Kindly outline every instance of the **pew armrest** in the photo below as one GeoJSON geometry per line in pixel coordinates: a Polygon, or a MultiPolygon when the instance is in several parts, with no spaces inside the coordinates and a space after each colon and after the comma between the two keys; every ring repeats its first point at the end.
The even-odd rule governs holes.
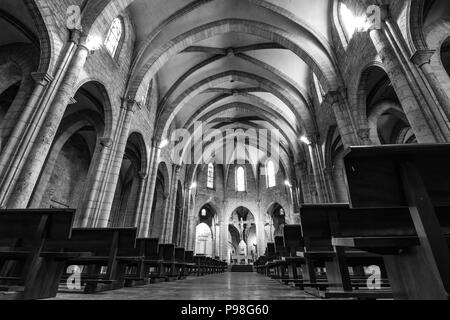
{"type": "Polygon", "coordinates": [[[420,246],[420,242],[418,237],[410,236],[398,237],[370,237],[336,238],[332,238],[332,245],[338,247],[361,248],[361,249],[368,248],[392,248],[390,249],[398,248],[398,249],[411,247],[420,246]]]}

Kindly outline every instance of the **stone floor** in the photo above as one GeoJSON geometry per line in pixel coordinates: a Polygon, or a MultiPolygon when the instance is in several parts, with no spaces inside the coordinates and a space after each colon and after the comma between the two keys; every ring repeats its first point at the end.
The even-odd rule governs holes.
{"type": "Polygon", "coordinates": [[[219,275],[212,275],[198,278],[191,277],[185,280],[167,283],[152,284],[148,286],[131,288],[126,288],[119,290],[88,295],[78,294],[59,294],[55,299],[64,300],[144,300],[247,300],[300,300],[313,299],[313,297],[301,291],[281,284],[277,281],[268,278],[254,273],[227,273],[219,275]]]}

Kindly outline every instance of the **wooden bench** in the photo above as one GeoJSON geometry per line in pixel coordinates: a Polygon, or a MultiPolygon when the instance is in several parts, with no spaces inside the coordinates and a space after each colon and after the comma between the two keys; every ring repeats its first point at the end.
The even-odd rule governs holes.
{"type": "MultiPolygon", "coordinates": [[[[59,249],[66,252],[87,252],[76,259],[71,259],[66,263],[71,266],[83,267],[81,275],[82,288],[82,292],[89,293],[118,289],[123,287],[125,283],[125,269],[131,258],[137,261],[137,257],[132,257],[128,256],[131,250],[135,250],[137,229],[135,228],[85,228],[81,229],[73,229],[70,240],[66,241],[51,241],[46,243],[46,248],[50,248],[55,250],[59,249]]],[[[61,290],[67,291],[66,283],[63,281],[61,290]]],[[[69,290],[69,292],[75,292],[76,290],[69,290]]],[[[66,278],[70,276],[70,274],[66,274],[66,278]]]]}
{"type": "Polygon", "coordinates": [[[163,280],[164,276],[161,276],[162,265],[162,261],[160,258],[158,253],[159,239],[151,238],[138,238],[136,241],[136,248],[129,248],[128,252],[126,252],[126,256],[118,257],[119,261],[127,265],[127,269],[125,277],[125,286],[130,287],[142,285],[146,285],[153,282],[158,282],[158,280],[163,280]]]}
{"type": "MultiPolygon", "coordinates": [[[[303,265],[303,278],[305,282],[305,286],[313,287],[313,292],[321,296],[326,296],[329,294],[335,297],[340,293],[345,297],[349,296],[348,292],[354,292],[356,288],[359,293],[367,287],[367,281],[363,282],[364,274],[351,275],[349,271],[349,267],[358,270],[374,265],[378,266],[382,271],[382,278],[387,278],[382,257],[375,253],[368,253],[354,248],[350,250],[342,247],[333,246],[332,239],[332,232],[334,225],[333,214],[340,211],[349,211],[349,205],[343,204],[326,204],[324,205],[304,205],[301,209],[301,217],[304,239],[306,250],[303,255],[305,258],[305,265],[303,265]],[[315,270],[317,266],[321,267],[325,266],[326,272],[326,279],[317,277],[315,270]],[[317,283],[321,287],[317,290],[314,285],[317,283]],[[325,293],[320,291],[327,289],[325,293]]],[[[385,282],[384,287],[380,289],[381,294],[373,290],[371,298],[376,299],[386,298],[387,292],[381,292],[381,290],[389,287],[385,282]]],[[[354,226],[359,226],[357,221],[354,226]]],[[[371,295],[367,292],[366,297],[371,295]]]]}
{"type": "Polygon", "coordinates": [[[370,251],[383,253],[383,255],[395,298],[400,299],[437,299],[448,300],[450,296],[450,253],[446,236],[450,232],[448,221],[450,202],[450,144],[441,145],[428,145],[384,146],[368,147],[353,147],[346,153],[344,160],[349,192],[351,209],[381,209],[371,216],[364,214],[366,221],[380,224],[384,227],[371,234],[362,234],[358,232],[349,232],[339,229],[340,235],[333,241],[336,246],[352,246],[370,251]],[[385,214],[383,208],[405,209],[403,213],[398,213],[397,220],[398,225],[394,227],[390,224],[393,218],[385,214]],[[406,232],[414,226],[415,233],[406,232]]]}
{"type": "Polygon", "coordinates": [[[194,256],[194,252],[192,251],[185,251],[185,262],[187,275],[196,275],[197,273],[197,265],[195,262],[194,256]]]}
{"type": "Polygon", "coordinates": [[[183,248],[175,248],[175,262],[176,274],[178,275],[178,279],[185,279],[187,276],[187,270],[186,272],[187,267],[185,257],[185,249],[183,248]]]}
{"type": "Polygon", "coordinates": [[[303,240],[302,228],[301,225],[285,225],[283,231],[283,236],[284,244],[287,253],[284,259],[287,263],[288,273],[288,279],[287,284],[298,281],[300,277],[301,266],[305,264],[305,259],[301,255],[304,251],[305,244],[303,240]]]}
{"type": "Polygon", "coordinates": [[[284,245],[284,241],[283,237],[274,237],[275,251],[275,258],[268,264],[271,271],[270,273],[272,279],[280,280],[284,280],[288,278],[287,271],[287,264],[285,260],[287,255],[287,251],[284,245]]]}
{"type": "Polygon", "coordinates": [[[59,283],[68,259],[77,257],[79,253],[74,252],[68,253],[44,250],[44,247],[48,241],[65,241],[71,236],[74,210],[55,210],[51,209],[33,210],[0,210],[0,299],[41,299],[55,297],[58,289],[59,283]]]}
{"type": "Polygon", "coordinates": [[[173,281],[178,279],[178,276],[176,270],[175,263],[176,265],[175,256],[175,245],[173,244],[160,244],[159,247],[159,257],[162,262],[161,261],[162,267],[162,275],[166,280],[167,281],[173,281]]]}

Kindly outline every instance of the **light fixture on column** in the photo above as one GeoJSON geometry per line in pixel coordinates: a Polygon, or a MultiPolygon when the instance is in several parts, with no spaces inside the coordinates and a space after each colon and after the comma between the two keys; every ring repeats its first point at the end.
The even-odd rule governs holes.
{"type": "Polygon", "coordinates": [[[168,147],[169,141],[167,139],[163,139],[160,144],[160,148],[162,149],[166,147],[167,145],[168,147]]]}
{"type": "Polygon", "coordinates": [[[102,44],[102,39],[100,36],[96,35],[89,35],[86,40],[86,47],[91,53],[96,51],[99,50],[102,44]]]}
{"type": "Polygon", "coordinates": [[[309,137],[303,136],[300,138],[300,141],[308,145],[311,145],[311,141],[307,138],[309,137]]]}
{"type": "Polygon", "coordinates": [[[286,186],[290,188],[292,188],[292,186],[290,182],[291,181],[286,180],[285,183],[286,186]]]}
{"type": "Polygon", "coordinates": [[[195,182],[193,182],[190,187],[190,190],[192,190],[196,188],[197,188],[197,183],[195,182]]]}

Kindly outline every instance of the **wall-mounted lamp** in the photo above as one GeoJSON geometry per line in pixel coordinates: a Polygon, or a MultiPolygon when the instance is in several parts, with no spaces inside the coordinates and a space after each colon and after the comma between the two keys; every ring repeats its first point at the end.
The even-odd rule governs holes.
{"type": "Polygon", "coordinates": [[[311,141],[305,136],[303,136],[300,138],[300,142],[301,141],[306,144],[309,145],[311,145],[311,141]]]}
{"type": "Polygon", "coordinates": [[[86,48],[92,53],[100,49],[101,46],[103,42],[101,37],[96,35],[89,35],[86,40],[86,48]]]}
{"type": "Polygon", "coordinates": [[[161,141],[160,146],[161,149],[165,148],[167,145],[168,147],[169,141],[166,139],[165,139],[161,141]]]}

